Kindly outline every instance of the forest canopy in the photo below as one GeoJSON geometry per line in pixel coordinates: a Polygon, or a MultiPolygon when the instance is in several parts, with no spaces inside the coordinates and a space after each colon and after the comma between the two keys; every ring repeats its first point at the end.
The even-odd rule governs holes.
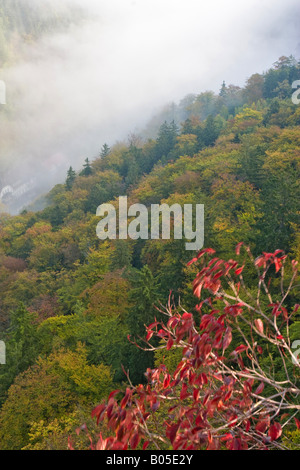
{"type": "MultiPolygon", "coordinates": [[[[0,449],[66,449],[70,434],[75,447],[86,449],[90,444],[85,435],[77,436],[76,429],[85,422],[97,433],[96,421],[91,418],[91,410],[115,390],[121,390],[129,401],[128,376],[133,387],[146,387],[147,378],[156,367],[167,376],[164,365],[173,373],[180,359],[176,349],[144,351],[142,338],[149,332],[145,327],[163,319],[159,306],[167,304],[171,291],[175,305],[180,305],[198,327],[207,311],[196,308],[194,281],[197,271],[185,246],[185,240],[101,240],[96,236],[97,206],[108,202],[117,208],[119,196],[126,195],[129,204],[203,204],[205,208],[205,249],[213,248],[221,260],[233,260],[240,242],[251,249],[254,259],[265,253],[275,253],[280,249],[290,259],[300,262],[300,107],[292,102],[293,84],[299,78],[300,66],[296,58],[282,56],[268,72],[252,74],[243,88],[222,82],[219,94],[208,91],[186,97],[177,105],[167,108],[150,123],[143,137],[131,135],[127,142],[119,142],[110,147],[104,142],[99,145],[99,157],[86,156],[79,171],[69,168],[64,183],[58,184],[48,193],[46,206],[39,211],[37,202],[15,217],[3,212],[0,218],[0,339],[6,342],[7,364],[0,366],[0,449]]],[[[275,303],[280,302],[282,318],[287,322],[291,340],[299,340],[300,324],[297,309],[289,316],[299,297],[299,284],[290,289],[288,299],[281,297],[283,285],[276,264],[270,289],[275,303]]],[[[283,448],[293,448],[299,444],[299,431],[291,419],[281,434],[277,425],[271,429],[272,442],[280,438],[283,448]]],[[[274,345],[264,357],[264,368],[276,370],[275,380],[284,381],[282,369],[278,370],[278,353],[274,345]]],[[[47,24],[42,19],[24,25],[23,35],[38,35],[54,26],[47,15],[47,24]]],[[[244,280],[250,295],[256,294],[256,271],[247,259],[244,280]]],[[[1,21],[13,27],[11,13],[14,1],[1,2],[1,21]]],[[[244,332],[232,324],[232,350],[239,347],[244,332]]],[[[0,60],[6,60],[7,44],[0,36],[0,60]]],[[[168,409],[153,406],[163,423],[168,409]]],[[[227,436],[233,448],[242,446],[243,442],[227,436]]],[[[267,294],[260,307],[262,313],[269,306],[267,294]]],[[[180,393],[183,400],[190,398],[187,387],[180,393]]],[[[295,386],[299,391],[299,372],[293,376],[295,386]]],[[[245,324],[250,326],[251,313],[245,312],[245,324]]],[[[294,274],[290,264],[285,273],[289,278],[294,274]]],[[[164,337],[159,334],[154,345],[159,346],[164,337]]],[[[290,400],[299,407],[299,394],[290,400]]],[[[270,429],[260,421],[262,434],[270,429]]],[[[103,425],[102,436],[108,436],[108,428],[103,425]]],[[[132,435],[134,448],[141,441],[132,435]]],[[[295,373],[289,362],[288,374],[295,373]]],[[[263,335],[259,321],[255,327],[263,335]]],[[[173,421],[168,430],[175,433],[173,421]]]]}

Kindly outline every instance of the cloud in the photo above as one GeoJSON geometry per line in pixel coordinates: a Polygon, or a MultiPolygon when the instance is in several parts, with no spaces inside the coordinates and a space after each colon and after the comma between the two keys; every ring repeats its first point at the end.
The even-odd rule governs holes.
{"type": "Polygon", "coordinates": [[[251,0],[247,2],[215,0],[204,2],[197,0],[61,0],[67,4],[78,4],[90,14],[89,20],[62,33],[46,36],[37,44],[26,47],[22,60],[5,71],[8,104],[13,110],[10,119],[4,122],[2,129],[8,144],[1,149],[0,159],[7,162],[9,178],[37,177],[44,187],[65,176],[61,171],[71,164],[77,168],[86,157],[96,156],[105,141],[111,146],[115,140],[124,138],[137,127],[141,129],[158,108],[171,101],[178,101],[188,94],[209,90],[218,91],[223,80],[242,86],[251,73],[266,71],[280,55],[299,54],[298,32],[299,28],[298,1],[251,0]]]}

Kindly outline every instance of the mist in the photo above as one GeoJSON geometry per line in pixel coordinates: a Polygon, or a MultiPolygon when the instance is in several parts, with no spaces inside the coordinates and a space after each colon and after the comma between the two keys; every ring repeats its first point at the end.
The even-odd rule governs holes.
{"type": "MultiPolygon", "coordinates": [[[[10,109],[9,117],[3,121],[0,112],[1,126],[0,139],[5,138],[5,145],[0,144],[0,181],[2,185],[31,185],[34,189],[31,198],[49,190],[53,184],[63,182],[66,171],[71,164],[77,171],[87,157],[92,160],[97,157],[103,144],[113,145],[117,141],[126,140],[130,132],[139,133],[155,113],[169,102],[177,102],[190,93],[200,93],[207,90],[218,92],[223,81],[241,86],[253,73],[266,71],[282,55],[300,56],[299,23],[299,0],[250,0],[246,2],[217,0],[204,1],[196,0],[61,0],[60,4],[81,6],[87,16],[80,24],[71,26],[64,32],[46,35],[37,43],[33,43],[23,48],[20,60],[1,72],[6,85],[6,102],[10,109]]],[[[19,206],[11,211],[21,210],[19,206]]]]}

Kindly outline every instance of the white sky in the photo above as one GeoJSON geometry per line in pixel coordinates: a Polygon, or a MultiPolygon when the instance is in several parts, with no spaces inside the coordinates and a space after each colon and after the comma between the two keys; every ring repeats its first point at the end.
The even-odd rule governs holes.
{"type": "Polygon", "coordinates": [[[116,139],[122,139],[137,128],[142,127],[157,109],[172,101],[179,102],[185,95],[210,90],[218,92],[223,81],[242,86],[251,74],[267,70],[282,55],[294,55],[300,59],[299,17],[299,0],[250,0],[246,1],[218,0],[60,0],[83,5],[93,13],[93,20],[81,27],[64,34],[45,39],[35,46],[28,49],[26,60],[5,72],[8,99],[14,99],[13,105],[17,117],[4,131],[13,136],[11,147],[0,154],[1,159],[9,158],[14,161],[22,161],[22,168],[30,163],[28,171],[32,172],[32,159],[42,162],[58,154],[63,156],[67,163],[76,166],[83,158],[96,156],[105,141],[111,146],[116,139]]]}

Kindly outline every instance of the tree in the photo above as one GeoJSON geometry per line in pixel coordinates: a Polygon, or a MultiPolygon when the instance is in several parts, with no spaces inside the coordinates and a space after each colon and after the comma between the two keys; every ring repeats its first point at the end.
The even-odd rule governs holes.
{"type": "Polygon", "coordinates": [[[87,177],[92,175],[93,173],[93,171],[88,158],[85,159],[85,164],[83,165],[83,169],[80,174],[80,176],[84,176],[87,177]]]}
{"type": "Polygon", "coordinates": [[[287,81],[290,86],[299,76],[299,65],[293,56],[288,57],[282,56],[275,62],[274,67],[265,73],[264,78],[264,86],[263,88],[264,98],[275,98],[280,90],[283,82],[287,81]]]}
{"type": "Polygon", "coordinates": [[[264,205],[264,212],[263,223],[261,220],[261,244],[268,250],[272,250],[279,246],[288,246],[294,235],[295,226],[299,226],[299,205],[300,189],[299,182],[300,178],[299,165],[299,154],[298,149],[300,141],[299,131],[295,128],[284,129],[278,137],[274,138],[272,143],[266,152],[266,156],[262,169],[264,177],[261,194],[264,205]]]}
{"type": "Polygon", "coordinates": [[[5,399],[7,390],[13,382],[16,376],[24,371],[33,364],[36,359],[38,352],[38,347],[37,326],[35,322],[36,315],[28,311],[22,303],[19,307],[11,313],[11,322],[6,335],[7,362],[5,367],[1,368],[0,379],[0,402],[5,399]]]}
{"type": "Polygon", "coordinates": [[[111,269],[112,271],[125,268],[127,270],[130,266],[131,268],[132,260],[132,250],[133,252],[132,246],[127,242],[129,241],[121,240],[115,240],[113,244],[114,248],[113,255],[112,253],[111,260],[111,269]]]}
{"type": "Polygon", "coordinates": [[[217,126],[216,119],[211,115],[209,115],[206,120],[203,132],[203,138],[205,146],[210,146],[214,145],[215,142],[219,135],[219,130],[217,126]]]}
{"type": "Polygon", "coordinates": [[[110,392],[113,386],[110,367],[101,364],[96,366],[88,363],[86,350],[82,344],[78,344],[77,350],[73,352],[68,350],[60,350],[53,353],[46,359],[39,358],[36,364],[18,376],[8,392],[8,397],[3,406],[0,413],[0,450],[20,450],[30,443],[30,431],[34,425],[44,421],[44,428],[55,419],[59,421],[77,410],[78,406],[91,406],[110,392]]]}
{"type": "Polygon", "coordinates": [[[194,102],[190,107],[191,115],[198,116],[202,120],[206,120],[209,115],[215,116],[217,114],[217,110],[216,105],[218,101],[218,97],[211,91],[208,91],[198,94],[194,102]]]}
{"type": "Polygon", "coordinates": [[[160,127],[156,144],[156,161],[160,160],[163,157],[167,158],[171,151],[174,147],[176,143],[176,139],[178,135],[178,129],[174,121],[169,124],[165,121],[160,127]]]}
{"type": "MultiPolygon", "coordinates": [[[[129,294],[129,301],[133,304],[128,310],[126,320],[127,326],[133,343],[140,342],[144,334],[145,325],[150,321],[154,320],[156,311],[154,305],[158,300],[158,284],[149,267],[146,264],[141,270],[133,273],[129,277],[132,287],[129,294]]],[[[147,353],[141,349],[137,349],[131,344],[127,345],[123,348],[126,350],[127,360],[124,364],[131,372],[132,382],[137,383],[144,381],[144,373],[147,367],[153,366],[153,355],[147,353]]]]}
{"type": "Polygon", "coordinates": [[[102,147],[100,154],[100,158],[105,158],[110,154],[111,150],[109,146],[105,143],[102,147]]]}
{"type": "Polygon", "coordinates": [[[219,96],[223,98],[226,97],[226,85],[225,81],[223,81],[219,94],[219,96]]]}
{"type": "MultiPolygon", "coordinates": [[[[211,249],[203,249],[188,264],[202,263],[193,283],[194,294],[201,301],[197,306],[199,318],[174,305],[170,297],[167,307],[160,312],[166,314],[166,322],[155,321],[147,327],[146,350],[164,349],[165,354],[178,348],[182,351],[181,360],[173,373],[163,364],[146,372],[148,384],[133,386],[130,381],[125,393],[117,390],[110,394],[107,401],[98,405],[92,412],[98,423],[103,423],[112,434],[105,439],[101,434],[91,446],[92,450],[123,450],[141,448],[184,450],[218,449],[241,450],[285,449],[288,441],[286,430],[300,429],[299,410],[300,389],[299,385],[300,363],[294,352],[291,342],[290,328],[300,305],[293,307],[288,300],[298,273],[296,261],[286,265],[286,257],[281,250],[271,253],[264,253],[255,260],[249,247],[245,247],[246,255],[241,264],[233,260],[226,261],[215,257],[203,262],[207,256],[212,257],[216,252],[211,249]],[[258,278],[256,293],[247,288],[243,271],[247,257],[258,278]],[[154,347],[151,340],[156,337],[160,339],[160,347],[154,347]],[[282,367],[272,367],[277,359],[282,367]],[[289,279],[285,279],[285,270],[291,273],[289,279]]],[[[240,255],[242,243],[236,246],[236,256],[240,255]]]]}
{"type": "Polygon", "coordinates": [[[253,102],[254,103],[263,98],[263,92],[264,80],[263,76],[257,73],[253,74],[249,79],[248,77],[245,88],[243,92],[247,102],[250,106],[253,102]]]}
{"type": "Polygon", "coordinates": [[[71,165],[68,171],[67,176],[67,177],[65,185],[66,185],[66,188],[69,192],[72,189],[74,182],[76,178],[76,173],[73,169],[71,165]]]}

